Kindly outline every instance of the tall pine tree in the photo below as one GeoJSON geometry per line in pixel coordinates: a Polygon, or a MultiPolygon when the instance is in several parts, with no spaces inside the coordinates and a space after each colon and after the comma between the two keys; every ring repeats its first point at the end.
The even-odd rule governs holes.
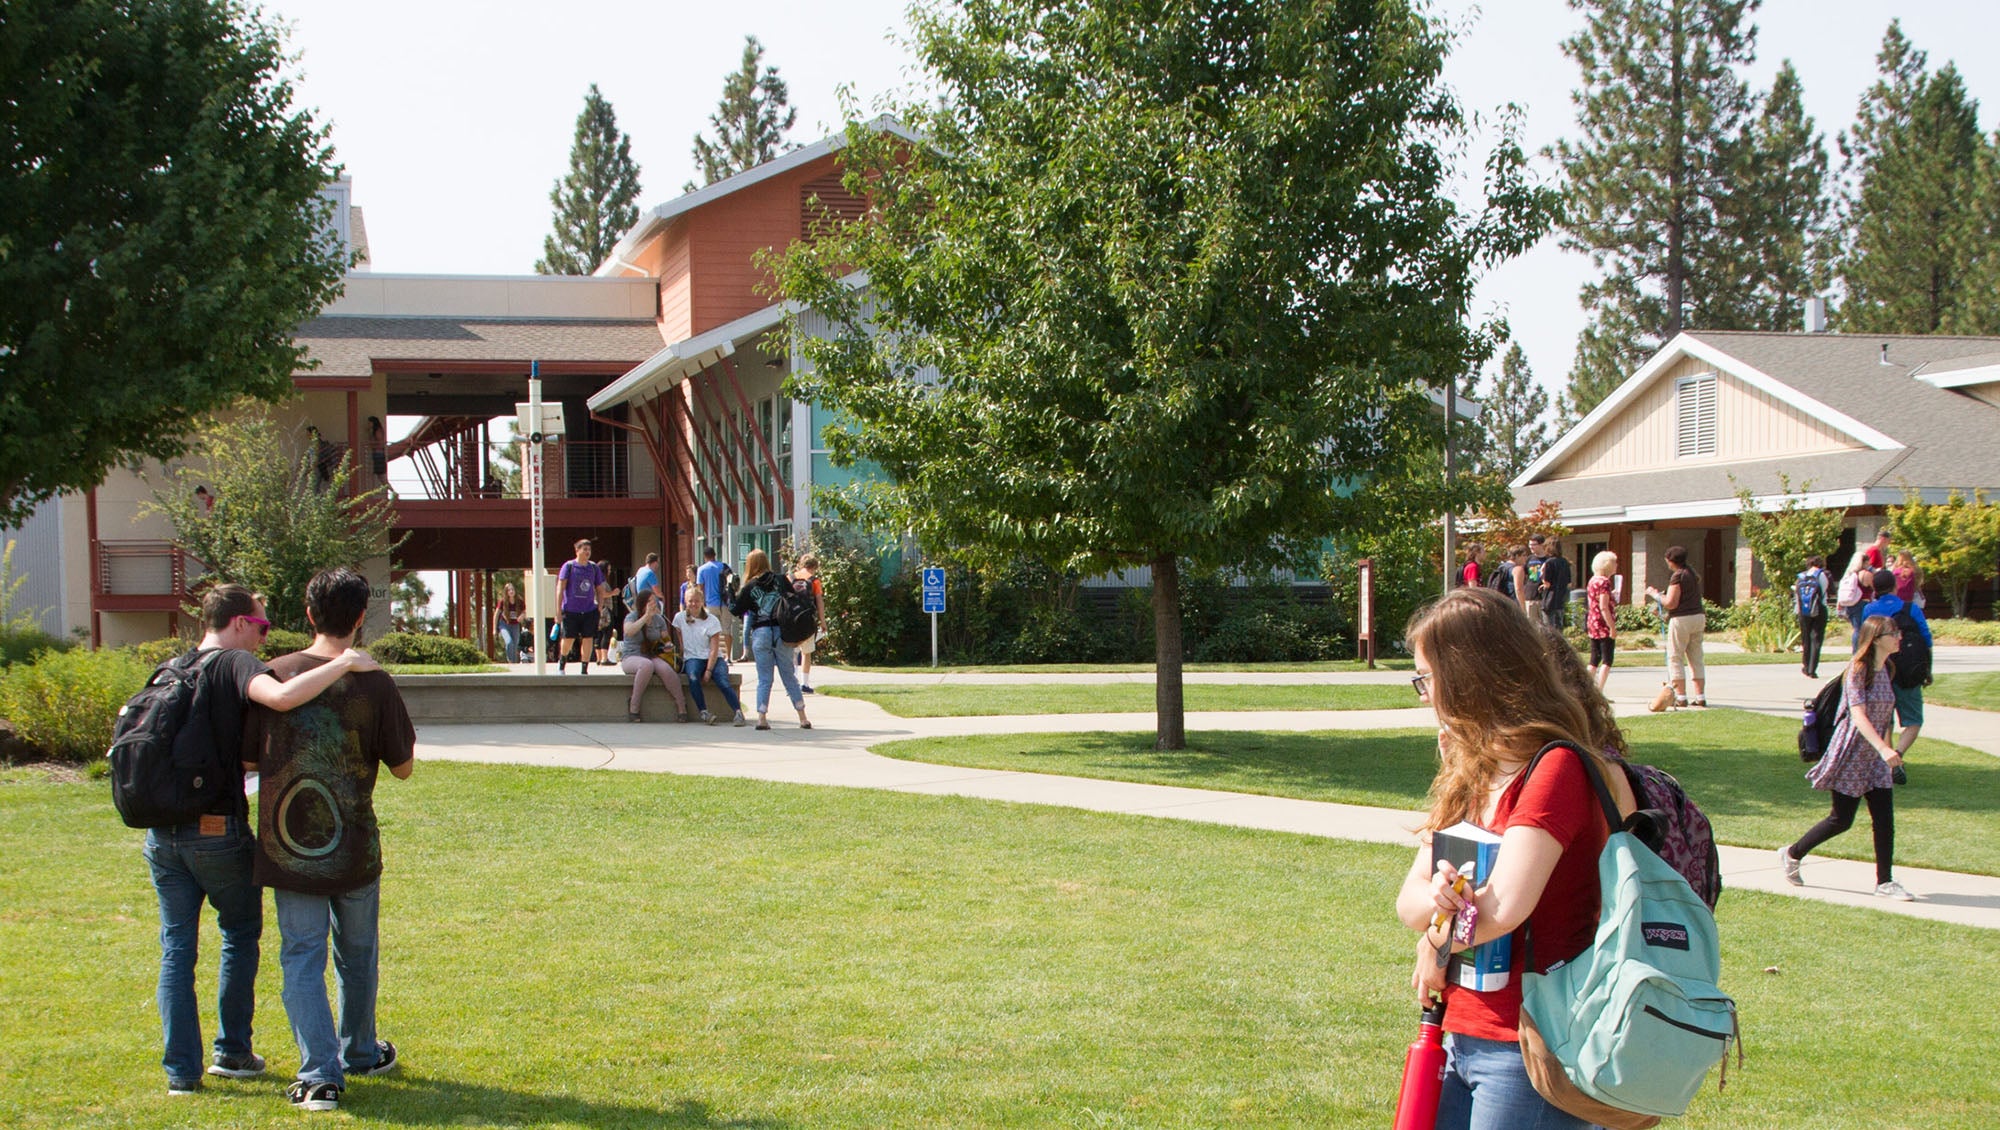
{"type": "Polygon", "coordinates": [[[1481,399],[1480,448],[1468,452],[1472,464],[1481,472],[1512,480],[1550,444],[1549,395],[1534,379],[1521,345],[1513,342],[1503,356],[1499,372],[1481,399]]]}
{"type": "MultiPolygon", "coordinates": [[[[747,35],[739,68],[725,79],[722,98],[710,120],[715,140],[697,134],[693,142],[693,156],[706,185],[764,163],[792,147],[784,138],[796,121],[797,111],[788,107],[788,86],[779,76],[777,68],[761,66],[765,50],[756,37],[747,35]]],[[[690,181],[685,188],[690,192],[699,186],[690,181]]]]}
{"type": "MultiPolygon", "coordinates": [[[[1877,57],[1881,77],[1862,98],[1853,127],[1839,137],[1846,187],[1841,215],[1847,251],[1838,268],[1846,296],[1836,315],[1840,328],[1851,332],[1923,334],[1986,324],[1977,302],[1965,310],[1967,273],[1986,276],[1992,240],[1990,186],[1978,177],[1992,168],[1990,145],[1979,130],[1976,107],[1953,65],[1930,74],[1926,53],[1915,48],[1892,21],[1877,57]]],[[[1978,280],[1975,293],[1991,284],[1978,280]]]]}
{"type": "Polygon", "coordinates": [[[630,156],[631,137],[618,129],[613,108],[592,83],[576,123],[568,174],[556,182],[549,197],[553,206],[552,233],[545,238],[544,255],[533,267],[538,274],[588,275],[611,253],[617,242],[638,220],[639,168],[630,156]]]}
{"type": "Polygon", "coordinates": [[[1796,325],[1798,308],[1814,282],[1808,254],[1823,223],[1824,146],[1803,111],[1796,72],[1787,64],[1769,94],[1755,94],[1737,72],[1754,60],[1756,0],[1569,0],[1587,16],[1586,27],[1563,46],[1582,71],[1582,87],[1574,93],[1580,136],[1551,147],[1567,174],[1565,246],[1588,253],[1602,274],[1578,295],[1592,319],[1580,338],[1561,407],[1566,421],[1587,413],[1653,351],[1684,328],[1775,329],[1796,325]]]}

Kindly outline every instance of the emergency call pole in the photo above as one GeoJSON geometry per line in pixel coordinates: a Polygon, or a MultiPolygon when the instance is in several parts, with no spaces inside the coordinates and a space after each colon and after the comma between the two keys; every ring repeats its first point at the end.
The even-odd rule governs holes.
{"type": "Polygon", "coordinates": [[[527,403],[516,403],[518,440],[526,447],[522,461],[524,493],[528,496],[530,516],[530,568],[526,579],[526,601],[534,639],[535,672],[538,676],[546,674],[546,654],[550,647],[543,621],[542,601],[545,584],[545,550],[543,446],[564,434],[562,404],[544,404],[538,362],[531,362],[527,403]]]}

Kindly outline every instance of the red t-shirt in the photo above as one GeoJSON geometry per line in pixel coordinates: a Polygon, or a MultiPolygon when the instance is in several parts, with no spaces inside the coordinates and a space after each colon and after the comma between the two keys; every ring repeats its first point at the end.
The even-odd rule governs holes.
{"type": "Polygon", "coordinates": [[[1885,567],[1885,561],[1883,551],[1876,544],[1871,544],[1862,550],[1863,559],[1870,569],[1881,569],[1885,567]]]}
{"type": "MultiPolygon", "coordinates": [[[[1559,749],[1545,756],[1528,781],[1518,779],[1504,792],[1496,807],[1492,830],[1499,832],[1520,824],[1543,829],[1562,845],[1563,851],[1526,926],[1534,928],[1536,972],[1580,954],[1593,941],[1601,906],[1597,864],[1608,834],[1600,804],[1577,754],[1559,749]]],[[[1516,974],[1504,989],[1482,993],[1447,984],[1445,1031],[1510,1043],[1516,1040],[1526,945],[1523,928],[1513,933],[1516,974]]]]}
{"type": "Polygon", "coordinates": [[[1480,587],[1480,567],[1478,563],[1473,561],[1468,561],[1462,571],[1462,584],[1466,587],[1480,587]]]}

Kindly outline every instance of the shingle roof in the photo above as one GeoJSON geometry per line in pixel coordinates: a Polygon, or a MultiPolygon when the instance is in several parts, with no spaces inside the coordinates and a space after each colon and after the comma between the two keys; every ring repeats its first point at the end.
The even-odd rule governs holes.
{"type": "Polygon", "coordinates": [[[526,362],[530,360],[603,362],[629,368],[660,350],[664,340],[653,320],[482,319],[478,318],[324,316],[304,323],[294,337],[320,365],[297,372],[297,376],[351,377],[372,375],[376,360],[526,362]]]}
{"type": "Polygon", "coordinates": [[[1877,430],[1902,448],[1877,448],[1553,480],[1539,477],[1514,490],[1516,508],[1526,510],[1544,498],[1560,498],[1566,512],[1658,506],[1731,498],[1740,485],[1761,496],[1782,492],[1780,474],[1787,476],[1794,490],[1810,479],[1814,493],[1873,490],[1899,496],[1903,489],[1987,488],[2000,493],[2000,407],[1915,378],[1913,374],[1992,361],[2000,348],[2000,338],[1691,331],[1686,335],[1836,412],[1877,430]],[[1890,364],[1882,364],[1884,344],[1890,364]]]}

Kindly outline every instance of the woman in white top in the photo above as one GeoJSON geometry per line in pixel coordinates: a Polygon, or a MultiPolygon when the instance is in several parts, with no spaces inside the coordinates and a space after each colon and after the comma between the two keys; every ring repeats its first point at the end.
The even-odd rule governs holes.
{"type": "Polygon", "coordinates": [[[704,588],[696,584],[684,588],[685,609],[675,615],[672,624],[682,640],[682,667],[690,684],[695,706],[703,723],[713,725],[717,720],[706,706],[702,683],[706,674],[732,711],[734,726],[748,725],[737,693],[732,683],[726,656],[727,635],[720,620],[706,609],[704,588]]]}
{"type": "Polygon", "coordinates": [[[657,590],[648,588],[639,591],[630,614],[623,622],[623,633],[619,644],[622,669],[635,676],[628,709],[628,721],[641,722],[640,705],[649,680],[656,675],[674,702],[679,722],[690,721],[687,703],[680,688],[679,670],[674,661],[673,636],[669,634],[669,626],[656,600],[657,590]]]}

